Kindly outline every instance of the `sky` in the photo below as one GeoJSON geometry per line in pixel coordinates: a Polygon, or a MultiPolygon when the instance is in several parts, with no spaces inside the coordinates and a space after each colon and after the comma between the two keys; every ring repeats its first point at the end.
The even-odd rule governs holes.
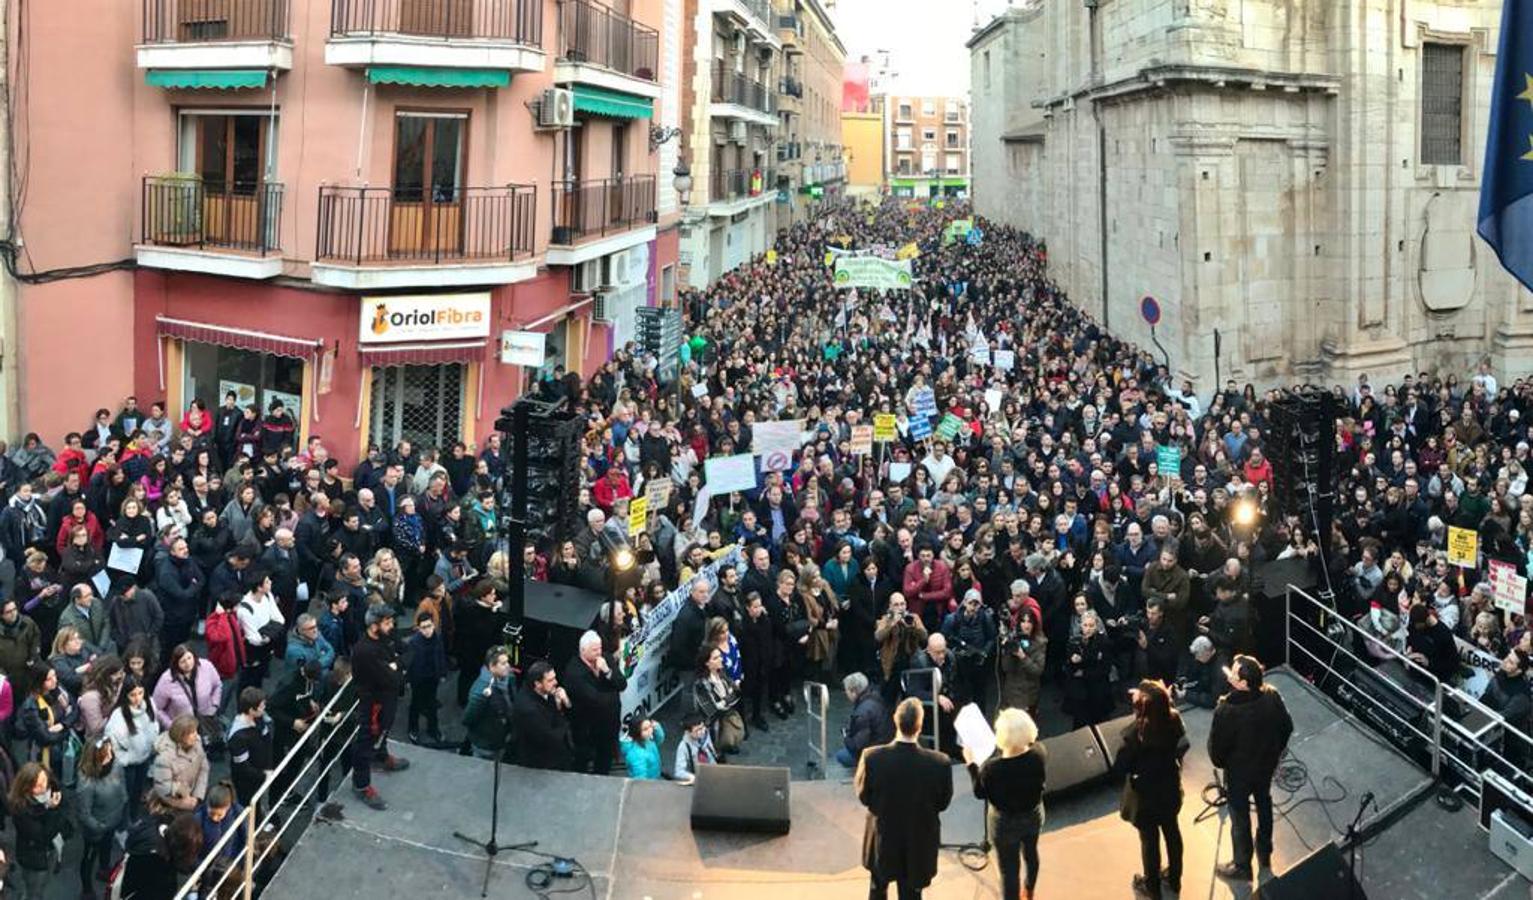
{"type": "Polygon", "coordinates": [[[973,31],[977,5],[982,23],[1006,6],[1006,0],[836,0],[833,13],[839,34],[851,61],[883,49],[890,52],[891,67],[897,74],[892,88],[895,92],[922,95],[966,95],[969,89],[969,55],[964,45],[973,31]]]}

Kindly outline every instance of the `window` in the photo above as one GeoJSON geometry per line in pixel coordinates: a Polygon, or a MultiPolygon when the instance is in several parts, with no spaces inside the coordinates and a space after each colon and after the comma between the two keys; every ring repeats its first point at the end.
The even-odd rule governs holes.
{"type": "Polygon", "coordinates": [[[923,140],[929,142],[936,140],[936,130],[932,128],[923,129],[923,140]]]}
{"type": "Polygon", "coordinates": [[[1460,45],[1433,43],[1423,43],[1420,126],[1421,132],[1420,160],[1427,165],[1462,165],[1462,104],[1464,83],[1464,48],[1460,45]]]}
{"type": "Polygon", "coordinates": [[[932,116],[936,114],[936,104],[934,98],[924,98],[922,101],[922,111],[924,116],[932,116]]]}
{"type": "Polygon", "coordinates": [[[955,175],[961,173],[961,155],[956,153],[947,153],[945,161],[946,165],[946,174],[955,175]]]}
{"type": "Polygon", "coordinates": [[[912,130],[908,128],[900,128],[897,133],[896,144],[898,150],[909,150],[913,149],[913,145],[912,130]]]}
{"type": "Polygon", "coordinates": [[[991,54],[989,50],[983,52],[983,82],[986,88],[991,87],[991,54]]]}
{"type": "Polygon", "coordinates": [[[913,118],[912,108],[910,104],[901,103],[898,108],[898,117],[902,120],[908,120],[913,118]]]}
{"type": "Polygon", "coordinates": [[[929,173],[936,170],[937,162],[937,155],[935,151],[926,151],[922,153],[921,167],[921,171],[925,173],[929,173]]]}
{"type": "Polygon", "coordinates": [[[399,113],[396,118],[390,237],[391,249],[404,253],[454,251],[461,250],[464,193],[462,189],[466,155],[467,114],[459,113],[399,113]]]}
{"type": "Polygon", "coordinates": [[[946,146],[949,148],[956,148],[960,147],[959,132],[954,129],[948,129],[946,133],[946,146]]]}
{"type": "Polygon", "coordinates": [[[897,171],[899,175],[907,175],[911,174],[911,161],[909,157],[902,157],[898,160],[897,171]]]}
{"type": "Polygon", "coordinates": [[[177,154],[177,169],[199,175],[201,200],[200,235],[209,242],[245,246],[276,243],[281,195],[266,189],[270,176],[268,165],[274,162],[273,133],[276,121],[267,113],[254,114],[235,111],[186,111],[180,115],[177,154]]]}

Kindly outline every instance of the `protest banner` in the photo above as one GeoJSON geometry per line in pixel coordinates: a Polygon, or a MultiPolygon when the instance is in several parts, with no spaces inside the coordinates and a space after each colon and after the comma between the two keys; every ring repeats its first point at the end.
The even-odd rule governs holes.
{"type": "Polygon", "coordinates": [[[1180,478],[1182,455],[1181,447],[1169,446],[1157,446],[1156,461],[1160,475],[1164,477],[1180,478]]]}
{"type": "Polygon", "coordinates": [[[850,449],[853,454],[864,455],[871,453],[874,441],[874,425],[858,425],[851,428],[850,449]]]}
{"type": "Polygon", "coordinates": [[[897,417],[891,413],[881,413],[874,416],[873,435],[874,440],[880,442],[889,442],[895,440],[897,435],[897,417]]]}
{"type": "Polygon", "coordinates": [[[938,426],[936,432],[938,437],[946,441],[952,440],[964,425],[964,421],[952,413],[946,413],[938,426]]]}
{"type": "Polygon", "coordinates": [[[658,510],[664,509],[669,503],[673,487],[673,483],[669,477],[661,476],[652,479],[647,482],[645,488],[645,494],[651,508],[658,510]]]}
{"type": "Polygon", "coordinates": [[[913,399],[914,412],[922,416],[934,416],[938,414],[934,390],[928,387],[920,390],[913,399]]]}
{"type": "Polygon", "coordinates": [[[1015,352],[1011,350],[996,350],[994,354],[994,364],[996,367],[1006,371],[1011,371],[1015,365],[1015,352]]]}
{"type": "Polygon", "coordinates": [[[630,500],[628,511],[628,532],[630,537],[636,537],[644,531],[647,523],[649,504],[648,494],[644,496],[635,497],[630,500]]]}
{"type": "Polygon", "coordinates": [[[912,286],[913,280],[910,260],[893,261],[871,256],[858,257],[842,257],[835,259],[834,284],[836,288],[866,288],[890,290],[908,289],[912,286]]]}
{"type": "Polygon", "coordinates": [[[916,415],[909,420],[909,433],[912,438],[918,440],[924,439],[930,437],[932,433],[932,428],[929,417],[925,415],[916,415]]]}

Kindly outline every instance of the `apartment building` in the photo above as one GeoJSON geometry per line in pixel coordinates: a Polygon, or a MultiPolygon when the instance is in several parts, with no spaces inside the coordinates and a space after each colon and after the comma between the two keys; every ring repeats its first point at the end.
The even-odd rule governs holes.
{"type": "Polygon", "coordinates": [[[887,139],[887,181],[893,196],[910,197],[968,196],[970,183],[968,103],[962,98],[935,96],[911,96],[890,94],[883,100],[887,139]]]}
{"type": "Polygon", "coordinates": [[[840,124],[842,77],[846,53],[828,11],[830,0],[780,0],[775,8],[778,31],[784,48],[779,96],[779,126],[777,148],[779,201],[779,226],[806,220],[823,197],[839,195],[845,191],[847,170],[840,124]]]}
{"type": "Polygon", "coordinates": [[[779,139],[778,92],[783,46],[770,0],[685,0],[691,26],[685,33],[682,103],[685,114],[681,129],[686,174],[680,194],[684,208],[678,273],[683,285],[710,285],[724,273],[766,251],[773,239],[777,217],[772,207],[779,197],[775,142],[779,139]]]}
{"type": "Polygon", "coordinates": [[[22,421],[52,441],[126,395],[166,400],[175,416],[195,399],[216,406],[227,392],[264,410],[279,400],[294,413],[303,435],[322,434],[337,457],[354,460],[368,442],[440,446],[484,437],[500,410],[541,370],[591,371],[634,334],[636,310],[675,291],[676,207],[669,175],[657,180],[667,126],[679,124],[680,93],[662,88],[662,64],[680,65],[680,0],[239,0],[144,0],[100,5],[87,17],[69,4],[34,4],[26,21],[31,113],[27,126],[29,201],[21,211],[22,233],[36,271],[131,259],[132,267],[22,287],[19,304],[22,421]]]}

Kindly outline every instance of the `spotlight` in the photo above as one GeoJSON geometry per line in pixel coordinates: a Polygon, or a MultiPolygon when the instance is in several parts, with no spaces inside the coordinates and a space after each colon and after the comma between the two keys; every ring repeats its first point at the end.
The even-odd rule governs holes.
{"type": "Polygon", "coordinates": [[[1234,524],[1241,527],[1249,527],[1255,523],[1257,516],[1257,508],[1255,502],[1247,497],[1243,497],[1234,502],[1232,511],[1234,524]]]}
{"type": "Polygon", "coordinates": [[[633,550],[626,546],[621,546],[614,550],[611,557],[611,561],[614,569],[619,572],[626,572],[634,567],[636,560],[633,550]]]}

